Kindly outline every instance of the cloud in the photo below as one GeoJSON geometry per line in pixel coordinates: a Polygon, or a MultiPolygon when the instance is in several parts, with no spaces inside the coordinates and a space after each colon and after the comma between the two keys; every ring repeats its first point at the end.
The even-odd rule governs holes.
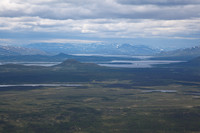
{"type": "Polygon", "coordinates": [[[166,19],[164,20],[173,19],[187,19],[196,17],[200,17],[200,6],[200,2],[192,0],[191,1],[187,0],[177,0],[173,1],[165,0],[151,0],[153,1],[145,0],[115,0],[75,0],[77,1],[71,0],[38,0],[34,1],[30,0],[2,0],[0,3],[0,17],[21,17],[28,16],[52,19],[87,19],[118,18],[142,19],[166,19]],[[167,6],[159,6],[163,4],[167,6]]]}
{"type": "Polygon", "coordinates": [[[63,33],[75,34],[80,36],[84,34],[93,37],[100,37],[104,38],[108,37],[115,38],[113,37],[125,38],[148,37],[166,37],[182,35],[199,34],[200,24],[200,19],[182,20],[165,20],[143,19],[135,19],[137,20],[129,19],[96,19],[90,20],[92,19],[76,20],[71,19],[63,20],[59,20],[47,19],[36,17],[23,17],[17,18],[0,17],[0,30],[20,31],[23,32],[31,31],[38,32],[48,32],[63,33]]]}
{"type": "Polygon", "coordinates": [[[126,4],[141,5],[145,5],[149,4],[154,5],[171,6],[183,5],[187,5],[200,4],[200,1],[198,0],[117,0],[118,3],[122,4],[126,4]]]}
{"type": "Polygon", "coordinates": [[[148,38],[173,38],[198,39],[200,34],[200,0],[127,0],[0,0],[0,31],[1,33],[5,31],[17,33],[34,33],[39,35],[43,33],[51,33],[56,36],[69,37],[73,35],[80,38],[86,37],[91,38],[141,38],[139,37],[148,38]]]}
{"type": "Polygon", "coordinates": [[[98,43],[102,41],[95,41],[89,40],[85,40],[71,39],[47,39],[45,40],[34,40],[36,41],[32,40],[31,42],[38,43],[42,43],[40,42],[47,43],[82,43],[80,44],[89,43],[98,43]]]}

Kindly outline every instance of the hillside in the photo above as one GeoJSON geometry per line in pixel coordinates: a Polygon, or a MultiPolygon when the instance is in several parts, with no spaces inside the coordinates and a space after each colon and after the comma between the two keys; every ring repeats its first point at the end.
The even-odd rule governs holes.
{"type": "Polygon", "coordinates": [[[200,57],[196,57],[198,58],[195,58],[191,60],[187,61],[189,62],[181,63],[188,66],[199,67],[200,65],[200,57]]]}
{"type": "Polygon", "coordinates": [[[66,60],[61,63],[57,65],[51,67],[57,70],[74,70],[81,71],[85,70],[83,71],[87,70],[88,71],[100,69],[105,68],[103,67],[93,63],[82,63],[76,60],[72,59],[68,59],[66,60]]]}

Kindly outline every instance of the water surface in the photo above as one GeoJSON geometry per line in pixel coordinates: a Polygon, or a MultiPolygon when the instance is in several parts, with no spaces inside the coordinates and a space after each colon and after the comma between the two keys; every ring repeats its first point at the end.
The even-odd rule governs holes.
{"type": "Polygon", "coordinates": [[[168,93],[174,93],[178,91],[175,90],[145,90],[141,92],[148,93],[155,92],[168,93]]]}
{"type": "Polygon", "coordinates": [[[78,87],[83,85],[80,84],[11,84],[7,85],[0,85],[0,87],[78,87]]]}
{"type": "Polygon", "coordinates": [[[145,60],[137,61],[121,60],[112,60],[114,61],[103,63],[98,64],[102,66],[112,67],[116,67],[129,68],[149,68],[153,67],[153,65],[163,64],[167,64],[176,63],[183,62],[181,61],[162,60],[145,60]]]}

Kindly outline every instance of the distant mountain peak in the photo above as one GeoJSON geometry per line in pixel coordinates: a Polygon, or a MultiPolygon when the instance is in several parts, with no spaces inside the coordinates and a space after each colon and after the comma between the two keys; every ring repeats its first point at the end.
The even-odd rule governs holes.
{"type": "Polygon", "coordinates": [[[91,69],[102,68],[102,67],[96,64],[92,63],[82,63],[76,60],[72,59],[68,59],[66,60],[61,63],[57,65],[53,66],[54,67],[62,69],[66,69],[77,70],[83,69],[82,70],[86,69],[84,70],[89,69],[91,69]]]}
{"type": "Polygon", "coordinates": [[[66,54],[62,52],[54,56],[59,57],[65,57],[69,55],[67,54],[66,54]]]}

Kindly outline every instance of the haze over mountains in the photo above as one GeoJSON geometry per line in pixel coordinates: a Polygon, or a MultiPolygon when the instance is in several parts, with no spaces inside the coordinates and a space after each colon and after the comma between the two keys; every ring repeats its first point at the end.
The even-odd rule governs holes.
{"type": "Polygon", "coordinates": [[[156,59],[156,60],[160,59],[171,60],[183,60],[187,61],[200,56],[200,46],[197,46],[188,48],[180,49],[169,51],[162,51],[154,56],[155,57],[151,59],[156,59]]]}
{"type": "Polygon", "coordinates": [[[97,43],[81,44],[73,44],[67,43],[69,44],[61,43],[38,43],[36,44],[32,44],[25,46],[28,48],[40,49],[41,50],[49,54],[58,54],[62,52],[62,53],[73,54],[96,54],[115,55],[151,55],[157,53],[161,52],[160,51],[159,49],[154,49],[147,46],[141,45],[122,44],[106,44],[102,43],[102,44],[97,43]]]}
{"type": "Polygon", "coordinates": [[[179,58],[179,57],[187,59],[191,59],[200,56],[200,46],[192,47],[191,48],[179,49],[172,51],[165,51],[161,49],[156,49],[143,45],[121,44],[107,44],[91,43],[85,44],[55,43],[37,43],[33,44],[18,46],[1,46],[0,44],[0,56],[16,56],[15,59],[16,59],[20,56],[21,59],[22,55],[25,60],[27,60],[27,54],[29,58],[32,57],[36,58],[40,60],[41,59],[45,60],[47,56],[48,60],[50,55],[53,59],[64,58],[70,58],[72,54],[77,54],[81,56],[85,54],[98,55],[118,55],[139,56],[144,56],[144,55],[160,57],[165,58],[179,58]],[[39,59],[38,56],[38,55],[40,55],[39,59]],[[64,54],[59,54],[62,53],[64,54]]]}
{"type": "Polygon", "coordinates": [[[9,46],[4,46],[0,45],[0,55],[8,56],[11,55],[42,55],[46,53],[38,49],[28,48],[17,46],[11,46],[7,45],[9,46]]]}
{"type": "Polygon", "coordinates": [[[200,56],[200,46],[196,46],[194,47],[182,49],[179,49],[171,51],[166,51],[168,52],[164,51],[162,52],[158,55],[163,56],[188,56],[195,57],[200,56]]]}
{"type": "Polygon", "coordinates": [[[71,54],[96,54],[115,55],[152,55],[160,52],[162,50],[158,49],[154,49],[147,46],[141,45],[121,44],[102,44],[94,43],[84,44],[56,43],[38,43],[34,44],[31,44],[18,47],[10,46],[0,46],[0,55],[47,55],[55,55],[60,53],[71,54]]]}

